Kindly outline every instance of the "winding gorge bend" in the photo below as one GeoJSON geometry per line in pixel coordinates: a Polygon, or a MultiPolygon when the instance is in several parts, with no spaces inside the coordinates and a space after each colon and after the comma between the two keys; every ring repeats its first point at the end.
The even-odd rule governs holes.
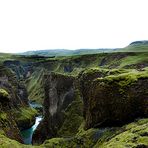
{"type": "Polygon", "coordinates": [[[4,61],[0,66],[0,147],[28,148],[63,147],[69,147],[73,148],[78,147],[111,148],[120,147],[143,148],[148,148],[148,101],[148,53],[128,53],[124,53],[108,53],[70,57],[55,59],[34,60],[34,57],[13,57],[13,60],[4,61]],[[136,62],[134,65],[132,61],[136,62]]]}

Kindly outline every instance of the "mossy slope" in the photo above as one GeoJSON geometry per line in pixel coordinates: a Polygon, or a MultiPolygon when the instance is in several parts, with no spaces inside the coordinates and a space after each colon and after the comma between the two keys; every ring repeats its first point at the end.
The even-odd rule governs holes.
{"type": "Polygon", "coordinates": [[[87,72],[85,73],[84,71],[84,75],[80,76],[81,89],[84,102],[84,116],[86,120],[86,128],[104,126],[115,126],[119,124],[123,124],[131,121],[137,117],[146,117],[148,116],[148,112],[147,108],[148,104],[148,91],[147,87],[148,79],[148,71],[146,70],[141,72],[135,71],[130,72],[121,74],[106,76],[104,76],[104,72],[100,75],[94,76],[93,78],[94,73],[87,72]],[[84,77],[87,73],[87,77],[86,78],[84,77]]]}
{"type": "Polygon", "coordinates": [[[124,148],[128,147],[133,148],[137,148],[141,147],[143,148],[147,148],[148,144],[148,134],[147,136],[148,128],[148,119],[139,119],[139,120],[126,125],[122,127],[110,128],[98,129],[94,129],[92,128],[86,131],[82,131],[75,136],[71,138],[55,138],[48,140],[47,140],[41,145],[44,146],[46,148],[51,148],[55,147],[60,148],[66,148],[64,147],[71,148],[79,147],[82,148],[88,148],[92,147],[96,148],[100,147],[101,148],[124,148]]]}

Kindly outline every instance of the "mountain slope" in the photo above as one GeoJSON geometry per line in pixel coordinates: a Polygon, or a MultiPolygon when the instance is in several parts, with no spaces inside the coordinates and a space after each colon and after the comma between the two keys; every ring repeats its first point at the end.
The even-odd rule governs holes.
{"type": "Polygon", "coordinates": [[[148,52],[148,41],[137,41],[133,42],[126,47],[119,50],[119,51],[126,52],[148,52]]]}

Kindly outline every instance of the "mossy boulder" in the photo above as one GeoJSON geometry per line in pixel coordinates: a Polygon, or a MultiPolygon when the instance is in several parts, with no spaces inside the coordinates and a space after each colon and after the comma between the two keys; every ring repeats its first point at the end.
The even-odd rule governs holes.
{"type": "Polygon", "coordinates": [[[134,71],[126,73],[107,76],[99,78],[89,79],[83,79],[83,74],[80,82],[84,104],[84,116],[86,120],[86,126],[85,124],[86,129],[93,127],[108,126],[113,126],[122,125],[133,120],[138,117],[147,117],[148,115],[148,90],[147,86],[148,82],[148,70],[140,72],[136,71],[134,71]]]}

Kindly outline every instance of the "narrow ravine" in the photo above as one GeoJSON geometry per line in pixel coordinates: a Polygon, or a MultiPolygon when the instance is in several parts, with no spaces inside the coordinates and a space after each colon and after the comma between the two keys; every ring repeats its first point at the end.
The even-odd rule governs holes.
{"type": "MultiPolygon", "coordinates": [[[[35,123],[31,128],[21,131],[21,135],[24,142],[24,144],[29,144],[27,145],[32,144],[32,138],[33,134],[40,122],[43,118],[42,115],[40,115],[36,117],[35,122],[35,123]]],[[[42,107],[42,105],[34,103],[29,103],[30,105],[30,107],[34,108],[38,107],[42,107]]]]}
{"type": "Polygon", "coordinates": [[[37,118],[36,116],[36,120],[35,123],[31,128],[21,131],[21,135],[23,140],[25,144],[32,144],[32,137],[35,130],[39,124],[42,119],[42,116],[38,116],[37,118]]]}

